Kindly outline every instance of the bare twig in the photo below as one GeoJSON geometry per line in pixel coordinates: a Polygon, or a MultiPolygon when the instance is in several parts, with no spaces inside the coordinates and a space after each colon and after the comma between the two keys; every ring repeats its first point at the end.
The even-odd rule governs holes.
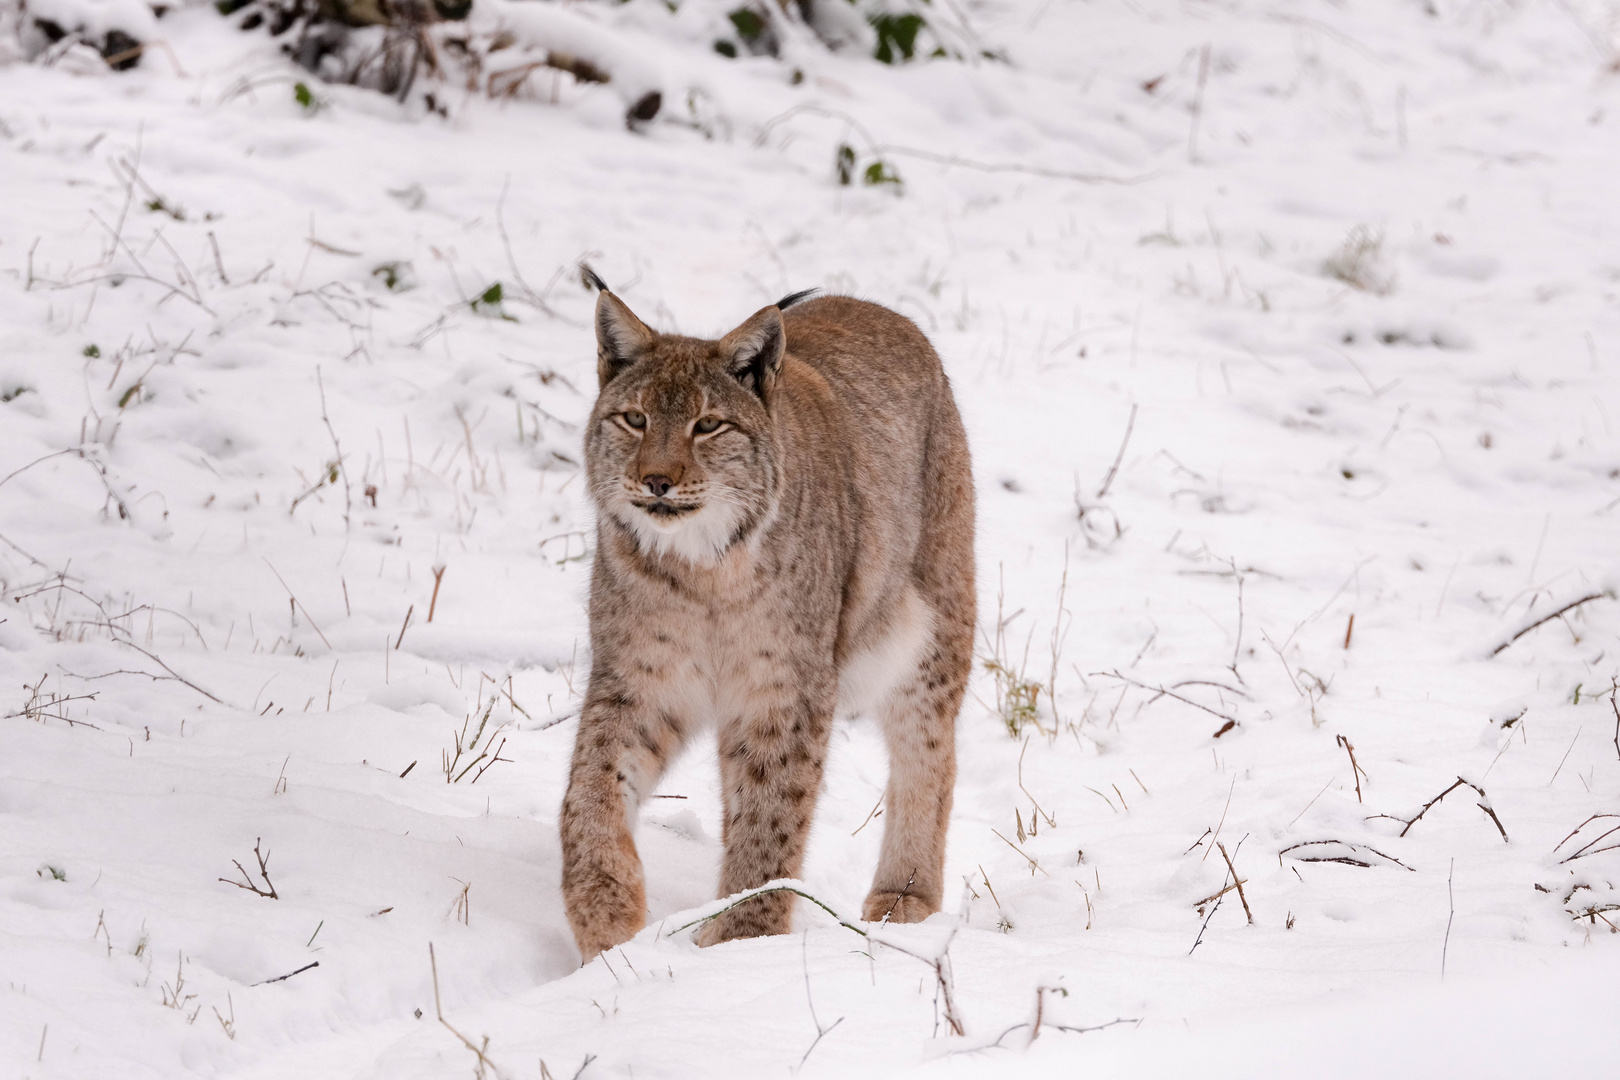
{"type": "Polygon", "coordinates": [[[288,593],[290,601],[303,611],[311,626],[330,651],[332,646],[304,605],[299,600],[273,565],[265,558],[266,565],[272,570],[278,581],[288,593]]]}
{"type": "Polygon", "coordinates": [[[482,1047],[476,1045],[456,1029],[443,1017],[434,949],[430,941],[429,948],[435,999],[435,1009],[437,1020],[449,1031],[470,1051],[476,1056],[478,1063],[478,1076],[482,1078],[486,1069],[493,1073],[498,1080],[504,1080],[504,1074],[487,1056],[488,1037],[486,1036],[482,1047]]]}
{"type": "MultiPolygon", "coordinates": [[[[1332,840],[1319,840],[1299,843],[1283,849],[1279,852],[1279,856],[1304,848],[1323,846],[1343,847],[1354,853],[1359,854],[1365,851],[1411,872],[1415,872],[1414,868],[1389,855],[1369,846],[1352,844],[1344,841],[1332,840]]],[[[1365,868],[1370,868],[1371,864],[1358,858],[1342,855],[1312,854],[1292,856],[1298,862],[1333,862],[1365,868]]]]}
{"type": "MultiPolygon", "coordinates": [[[[1620,848],[1620,843],[1594,849],[1593,846],[1620,830],[1620,824],[1610,828],[1585,844],[1560,861],[1560,864],[1568,863],[1582,857],[1620,848]]],[[[1594,820],[1620,818],[1618,814],[1594,814],[1579,825],[1553,849],[1554,853],[1594,820]]]]}
{"type": "Polygon", "coordinates": [[[280,899],[268,875],[267,868],[269,852],[260,852],[260,839],[256,838],[254,852],[258,864],[259,874],[264,884],[263,889],[253,880],[253,876],[246,870],[238,860],[232,860],[245,881],[240,882],[230,879],[219,878],[218,880],[251,892],[259,896],[272,899],[280,899]]]}
{"type": "Polygon", "coordinates": [[[1167,696],[1211,714],[1234,725],[1238,723],[1236,718],[1208,707],[1162,686],[1151,686],[1129,677],[1125,676],[1117,670],[1110,672],[1096,672],[1090,673],[1096,677],[1114,678],[1142,689],[1151,691],[1160,696],[1167,696]]]}
{"type": "Polygon", "coordinates": [[[333,443],[335,456],[333,465],[340,474],[344,482],[345,500],[344,519],[346,532],[350,527],[350,518],[352,510],[352,492],[340,443],[329,417],[324,389],[324,383],[320,367],[317,364],[316,371],[321,407],[321,418],[333,443]]]}
{"type": "Polygon", "coordinates": [[[254,985],[266,985],[287,980],[300,973],[310,970],[319,966],[319,962],[317,961],[305,965],[287,974],[270,979],[254,985]]]}
{"type": "Polygon", "coordinates": [[[1336,742],[1345,748],[1349,757],[1352,767],[1358,803],[1363,802],[1360,781],[1361,777],[1366,775],[1357,762],[1355,757],[1353,745],[1344,735],[1336,735],[1336,742]]]}
{"type": "Polygon", "coordinates": [[[1115,477],[1121,463],[1134,427],[1134,423],[1138,410],[1138,405],[1133,402],[1129,416],[1126,430],[1115,459],[1107,473],[1103,482],[1095,497],[1101,499],[1106,496],[1115,477]]]}
{"type": "Polygon", "coordinates": [[[1502,836],[1504,842],[1508,842],[1508,837],[1503,826],[1489,802],[1489,798],[1484,789],[1458,776],[1456,781],[1428,802],[1411,819],[1403,819],[1389,814],[1378,814],[1369,816],[1368,820],[1379,818],[1401,821],[1404,826],[1398,836],[1403,837],[1431,808],[1442,800],[1453,790],[1465,786],[1475,791],[1480,797],[1481,801],[1476,804],[1492,821],[1502,836]]]}
{"type": "Polygon", "coordinates": [[[436,607],[436,602],[443,576],[447,567],[442,565],[431,568],[434,578],[434,584],[427,621],[432,623],[436,607]]]}
{"type": "Polygon", "coordinates": [[[1217,841],[1216,845],[1223,857],[1233,878],[1234,884],[1244,908],[1248,923],[1252,925],[1254,920],[1243,889],[1243,880],[1238,876],[1230,856],[1222,844],[1217,841]]]}
{"type": "Polygon", "coordinates": [[[1445,976],[1447,955],[1449,947],[1449,935],[1454,917],[1454,897],[1452,881],[1455,861],[1452,857],[1448,871],[1448,919],[1443,944],[1441,976],[1443,980],[1445,976]]]}
{"type": "Polygon", "coordinates": [[[1605,597],[1605,593],[1600,591],[1591,593],[1565,605],[1545,616],[1525,626],[1505,641],[1496,646],[1488,655],[1493,657],[1506,649],[1522,637],[1544,624],[1586,603],[1605,597]]]}

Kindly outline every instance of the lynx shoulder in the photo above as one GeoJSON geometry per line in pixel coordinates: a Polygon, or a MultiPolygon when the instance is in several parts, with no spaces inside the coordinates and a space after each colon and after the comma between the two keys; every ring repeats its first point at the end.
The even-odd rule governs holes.
{"type": "MultiPolygon", "coordinates": [[[[918,921],[941,907],[945,842],[955,776],[954,727],[970,668],[975,615],[973,486],[966,438],[940,359],[913,322],[883,307],[847,297],[788,298],[759,311],[718,341],[658,334],[604,286],[596,305],[600,392],[585,433],[585,467],[598,521],[589,606],[592,664],[560,820],[564,904],[584,959],[632,937],[646,921],[644,879],[633,836],[639,806],[692,735],[713,728],[718,741],[723,808],[721,896],[799,874],[835,712],[840,706],[875,718],[885,735],[890,767],[880,856],[863,914],[868,920],[918,921]]],[[[753,897],[704,927],[702,943],[790,930],[792,893],[753,897]]]]}

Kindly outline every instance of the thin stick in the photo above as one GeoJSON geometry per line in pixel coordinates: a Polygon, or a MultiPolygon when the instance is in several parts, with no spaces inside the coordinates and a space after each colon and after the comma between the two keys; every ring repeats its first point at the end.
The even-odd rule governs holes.
{"type": "Polygon", "coordinates": [[[851,836],[857,835],[875,817],[883,803],[887,792],[881,794],[872,809],[859,827],[855,831],[851,833],[851,836]]]}
{"type": "Polygon", "coordinates": [[[411,617],[414,611],[414,604],[409,607],[394,647],[395,652],[399,650],[401,644],[406,631],[410,623],[411,617]]]}
{"type": "Polygon", "coordinates": [[[434,576],[434,586],[430,603],[430,607],[426,622],[432,623],[442,578],[447,568],[446,566],[431,568],[434,576]]]}
{"type": "Polygon", "coordinates": [[[1488,655],[1494,657],[1531,631],[1571,610],[1587,603],[1605,596],[1604,592],[1595,592],[1567,604],[1562,607],[1522,628],[1508,639],[1495,647],[1488,655]]]}
{"type": "Polygon", "coordinates": [[[1355,614],[1351,613],[1348,619],[1346,632],[1343,645],[1343,649],[1347,650],[1350,646],[1353,630],[1355,614]]]}
{"type": "Polygon", "coordinates": [[[1240,880],[1225,886],[1215,893],[1196,902],[1192,906],[1196,909],[1200,908],[1239,888],[1241,884],[1245,884],[1247,882],[1240,880]]]}
{"type": "Polygon", "coordinates": [[[1167,696],[1199,709],[1235,725],[1237,722],[1236,718],[1203,705],[1162,686],[1151,686],[1123,675],[1117,669],[1112,672],[1093,672],[1092,675],[1098,677],[1112,677],[1145,690],[1149,690],[1161,696],[1167,696]]]}
{"type": "Polygon", "coordinates": [[[1353,745],[1344,735],[1336,735],[1336,741],[1345,748],[1349,757],[1352,767],[1358,803],[1363,802],[1360,782],[1360,777],[1364,774],[1355,758],[1353,745]]]}
{"type": "Polygon", "coordinates": [[[1454,897],[1452,880],[1455,861],[1452,857],[1448,874],[1448,903],[1449,909],[1447,926],[1443,943],[1442,962],[1442,981],[1445,977],[1447,957],[1449,946],[1449,935],[1454,917],[1454,897]]]}
{"type": "Polygon", "coordinates": [[[1252,925],[1254,920],[1243,889],[1243,880],[1238,876],[1230,856],[1222,844],[1217,841],[1216,846],[1222,854],[1234,881],[1234,885],[1244,908],[1248,923],[1252,925]]]}
{"type": "Polygon", "coordinates": [[[266,557],[266,563],[283,587],[288,593],[289,597],[298,608],[303,611],[311,626],[316,632],[328,649],[332,648],[331,644],[308,611],[297,598],[285,581],[266,557]]]}
{"type": "Polygon", "coordinates": [[[352,492],[340,443],[328,415],[322,373],[318,364],[316,370],[318,387],[321,403],[321,418],[333,443],[336,456],[335,464],[344,481],[345,499],[344,521],[346,530],[350,527],[350,517],[352,510],[352,492]]]}
{"type": "Polygon", "coordinates": [[[865,938],[869,936],[868,932],[857,927],[845,920],[827,904],[796,886],[783,884],[768,884],[757,889],[747,891],[719,910],[669,931],[665,936],[672,936],[683,931],[712,921],[728,911],[758,896],[778,892],[789,892],[808,900],[820,907],[835,919],[840,925],[865,938]]]}
{"type": "MultiPolygon", "coordinates": [[[[1229,786],[1229,793],[1220,819],[1212,837],[1212,844],[1217,842],[1226,817],[1235,788],[1235,783],[1236,777],[1234,776],[1229,786]]],[[[1205,855],[1201,861],[1207,860],[1210,849],[1206,849],[1205,855]]]]}
{"type": "Polygon", "coordinates": [[[992,832],[1006,843],[1016,852],[1026,859],[1031,867],[1032,873],[1037,870],[1050,877],[1050,874],[1039,865],[1038,860],[1030,856],[1011,841],[1001,834],[996,830],[992,828],[992,832]]]}
{"type": "Polygon", "coordinates": [[[1566,762],[1584,727],[1579,725],[1577,731],[1570,745],[1555,772],[1549,782],[1549,786],[1555,781],[1563,766],[1566,762]]]}
{"type": "Polygon", "coordinates": [[[1613,739],[1617,754],[1617,758],[1620,758],[1620,704],[1616,703],[1616,698],[1620,693],[1620,682],[1611,677],[1611,708],[1614,712],[1616,720],[1615,733],[1613,739]]]}
{"type": "Polygon", "coordinates": [[[1336,775],[1329,780],[1313,799],[1309,802],[1296,817],[1296,818],[1290,821],[1289,826],[1290,827],[1300,819],[1303,815],[1321,796],[1336,778],[1336,775]]]}
{"type": "MultiPolygon", "coordinates": [[[[500,1080],[504,1080],[503,1074],[486,1056],[484,1049],[474,1044],[446,1021],[442,1013],[434,949],[431,942],[429,943],[430,959],[435,997],[435,1009],[437,1018],[442,1025],[459,1039],[467,1049],[474,1053],[480,1063],[480,1071],[487,1067],[500,1080]]],[[[488,1041],[486,1037],[485,1044],[486,1048],[488,1041]]]]}
{"type": "Polygon", "coordinates": [[[1139,406],[1133,402],[1124,437],[1112,465],[1106,475],[1103,483],[1097,493],[1096,498],[1101,499],[1106,495],[1121,463],[1134,427],[1134,423],[1139,406]]]}
{"type": "Polygon", "coordinates": [[[1210,921],[1222,902],[1223,894],[1218,894],[1213,906],[1206,917],[1192,947],[1189,951],[1189,957],[1194,952],[1200,943],[1210,921]]]}
{"type": "Polygon", "coordinates": [[[317,961],[308,964],[287,974],[270,979],[254,985],[266,985],[287,980],[300,973],[310,970],[319,966],[319,962],[317,961]]]}

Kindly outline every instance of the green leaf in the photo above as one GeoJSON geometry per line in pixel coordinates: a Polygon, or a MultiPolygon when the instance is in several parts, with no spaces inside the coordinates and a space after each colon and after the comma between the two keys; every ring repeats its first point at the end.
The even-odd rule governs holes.
{"type": "Polygon", "coordinates": [[[101,355],[98,345],[92,343],[84,347],[83,352],[84,356],[92,358],[99,358],[101,355]]]}
{"type": "Polygon", "coordinates": [[[848,144],[840,144],[836,154],[836,169],[840,185],[847,186],[852,183],[856,164],[856,156],[854,151],[848,144]]]}
{"type": "Polygon", "coordinates": [[[317,99],[305,82],[300,81],[295,84],[294,91],[294,96],[297,103],[307,110],[314,111],[317,107],[317,99]]]}
{"type": "Polygon", "coordinates": [[[718,53],[729,58],[737,58],[737,49],[734,43],[722,39],[714,42],[714,50],[718,53]]]}
{"type": "Polygon", "coordinates": [[[733,10],[727,16],[744,42],[754,42],[765,30],[765,23],[759,14],[748,8],[744,7],[733,10]]]}
{"type": "Polygon", "coordinates": [[[878,40],[874,55],[881,63],[895,64],[897,53],[901,59],[910,60],[914,56],[917,35],[925,23],[922,17],[914,13],[908,13],[898,16],[886,14],[874,16],[869,20],[878,34],[878,40]]]}
{"type": "Polygon", "coordinates": [[[503,297],[503,288],[501,283],[497,282],[492,285],[480,296],[479,300],[482,304],[491,306],[501,304],[503,297]]]}
{"type": "Polygon", "coordinates": [[[867,167],[863,174],[864,183],[870,186],[886,184],[900,185],[902,182],[898,174],[891,172],[885,162],[878,160],[867,167]]]}
{"type": "Polygon", "coordinates": [[[140,382],[136,382],[129,387],[120,398],[117,404],[118,409],[124,409],[139,392],[142,384],[140,382]]]}

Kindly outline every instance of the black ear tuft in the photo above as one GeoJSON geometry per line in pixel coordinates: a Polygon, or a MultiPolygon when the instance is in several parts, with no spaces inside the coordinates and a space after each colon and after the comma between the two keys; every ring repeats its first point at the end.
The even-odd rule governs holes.
{"type": "Polygon", "coordinates": [[[605,387],[610,380],[641,358],[654,343],[657,335],[636,317],[624,303],[612,293],[604,289],[597,296],[595,319],[598,344],[598,363],[599,385],[605,387]]]}
{"type": "Polygon", "coordinates": [[[606,292],[610,291],[606,284],[590,265],[582,261],[578,265],[582,280],[588,287],[593,287],[600,292],[606,292]]]}
{"type": "Polygon", "coordinates": [[[762,309],[740,326],[726,335],[718,344],[728,372],[769,406],[773,388],[784,357],[786,339],[780,311],[775,305],[762,309]]]}
{"type": "Polygon", "coordinates": [[[780,310],[785,310],[791,306],[820,292],[820,288],[811,288],[789,294],[777,302],[775,306],[780,310]]]}

